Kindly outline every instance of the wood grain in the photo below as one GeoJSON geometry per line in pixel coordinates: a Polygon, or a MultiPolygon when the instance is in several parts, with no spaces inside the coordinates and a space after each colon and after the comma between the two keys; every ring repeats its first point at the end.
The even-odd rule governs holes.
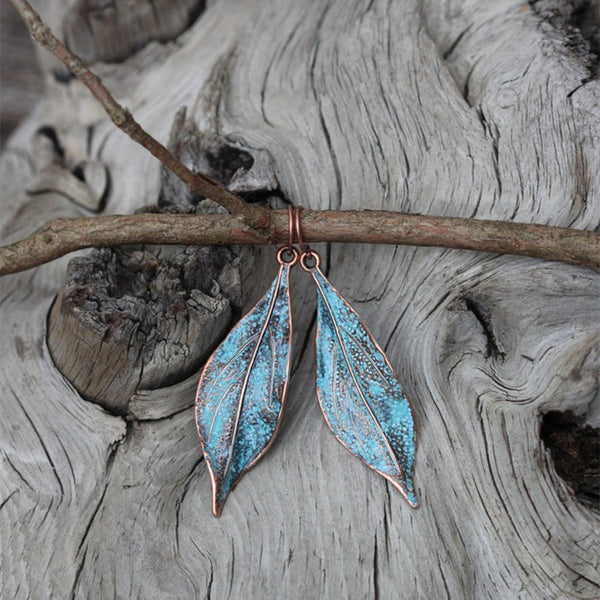
{"type": "MultiPolygon", "coordinates": [[[[600,368],[599,275],[595,270],[535,260],[443,249],[332,244],[321,248],[328,277],[353,305],[386,352],[416,409],[419,434],[415,481],[422,507],[410,510],[392,487],[346,452],[328,431],[316,403],[312,343],[316,294],[307,277],[292,272],[295,359],[287,407],[277,440],[265,458],[238,486],[219,521],[210,515],[210,484],[193,425],[193,377],[162,389],[136,390],[126,419],[81,398],[53,365],[46,346],[46,319],[66,269],[66,259],[1,279],[0,441],[3,451],[0,484],[3,596],[21,598],[326,598],[595,599],[600,593],[597,558],[599,511],[579,501],[558,474],[540,435],[540,420],[549,412],[570,410],[598,428],[598,372],[600,368]]],[[[564,42],[568,32],[526,3],[335,1],[317,4],[223,0],[210,5],[179,46],[159,53],[149,45],[119,67],[98,65],[104,81],[155,136],[166,141],[177,110],[184,105],[199,128],[260,158],[244,177],[247,188],[276,190],[276,195],[311,209],[385,209],[416,213],[543,223],[592,231],[600,226],[600,89],[588,55],[564,42]]],[[[128,213],[157,200],[162,179],[157,165],[88,104],[80,84],[54,82],[47,93],[48,106],[24,123],[0,160],[2,223],[13,223],[2,244],[40,227],[51,218],[81,216],[81,208],[55,195],[28,197],[23,191],[34,176],[28,157],[30,140],[38,126],[53,124],[67,152],[87,154],[106,165],[112,182],[105,213],[128,213]]],[[[268,248],[243,259],[245,307],[263,293],[277,266],[268,248]]]]}
{"type": "Polygon", "coordinates": [[[69,11],[65,19],[64,29],[67,46],[87,63],[93,63],[98,61],[111,62],[121,62],[153,40],[169,42],[185,31],[201,13],[205,4],[204,0],[139,0],[133,2],[129,0],[78,0],[69,11]]]}

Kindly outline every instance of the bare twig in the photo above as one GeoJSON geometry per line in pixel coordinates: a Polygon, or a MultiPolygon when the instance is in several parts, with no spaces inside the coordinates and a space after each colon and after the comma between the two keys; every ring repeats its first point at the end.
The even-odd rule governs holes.
{"type": "MultiPolygon", "coordinates": [[[[382,211],[316,211],[304,210],[302,214],[302,228],[304,239],[309,242],[343,242],[433,246],[529,256],[600,268],[600,235],[592,232],[545,226],[495,221],[413,215],[382,211]]],[[[287,211],[272,211],[272,223],[266,234],[250,227],[242,216],[230,215],[206,215],[202,216],[159,214],[141,214],[129,216],[107,216],[77,219],[58,219],[30,237],[0,249],[0,275],[22,271],[53,260],[70,252],[83,248],[130,244],[191,244],[208,245],[284,243],[287,239],[287,211]]]]}
{"type": "MultiPolygon", "coordinates": [[[[202,216],[149,214],[97,217],[86,219],[58,219],[30,237],[0,249],[0,274],[14,273],[42,264],[81,248],[140,243],[167,244],[257,244],[284,242],[287,238],[287,212],[269,211],[257,205],[251,205],[204,174],[192,172],[166,148],[141,128],[128,111],[119,104],[102,84],[101,80],[57,39],[26,0],[10,0],[25,22],[32,36],[67,66],[89,89],[100,102],[113,122],[133,139],[147,149],[191,188],[223,206],[233,214],[229,216],[202,216]]],[[[491,221],[410,215],[388,212],[353,212],[305,211],[302,216],[304,237],[308,242],[325,241],[423,245],[525,255],[600,268],[600,235],[590,232],[543,226],[491,221]]]]}
{"type": "Polygon", "coordinates": [[[216,202],[234,214],[240,214],[247,218],[255,228],[265,228],[269,226],[270,212],[261,206],[248,204],[240,197],[222,186],[216,181],[204,174],[192,171],[188,168],[163,145],[150,135],[137,123],[129,112],[118,103],[102,83],[101,79],[85,66],[81,60],[61,43],[26,0],[10,0],[28,28],[31,35],[43,46],[57,57],[76,77],[82,81],[101,104],[113,122],[135,141],[144,147],[193,190],[216,202]]]}

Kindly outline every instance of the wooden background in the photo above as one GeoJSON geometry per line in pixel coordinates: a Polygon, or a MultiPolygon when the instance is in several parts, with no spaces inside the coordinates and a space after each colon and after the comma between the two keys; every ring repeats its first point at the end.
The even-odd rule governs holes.
{"type": "MultiPolygon", "coordinates": [[[[327,429],[316,402],[312,345],[316,304],[311,280],[297,269],[293,275],[294,367],[283,425],[271,451],[231,494],[220,520],[210,516],[210,483],[193,424],[193,393],[203,361],[236,318],[264,291],[276,268],[273,249],[134,248],[83,253],[67,270],[68,258],[0,280],[0,473],[1,597],[6,598],[214,598],[592,599],[600,597],[597,429],[600,425],[600,274],[595,270],[530,259],[430,248],[331,245],[320,248],[329,277],[355,307],[388,354],[416,409],[419,432],[416,484],[422,507],[413,511],[390,485],[346,452],[327,429]]],[[[512,220],[598,230],[600,222],[600,166],[599,3],[555,0],[478,2],[469,0],[341,1],[252,0],[99,2],[40,0],[35,4],[54,29],[96,69],[105,83],[151,133],[170,144],[190,165],[207,170],[253,201],[338,209],[391,209],[415,213],[512,220]]],[[[0,161],[1,243],[18,239],[55,217],[132,212],[150,204],[185,212],[212,210],[211,204],[192,197],[149,156],[109,123],[86,90],[50,57],[41,54],[44,96],[8,143],[0,161]]]]}

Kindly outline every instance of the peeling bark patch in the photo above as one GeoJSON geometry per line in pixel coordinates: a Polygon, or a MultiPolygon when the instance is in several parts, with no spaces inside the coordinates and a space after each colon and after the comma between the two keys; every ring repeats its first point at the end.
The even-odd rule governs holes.
{"type": "Polygon", "coordinates": [[[185,378],[200,368],[202,362],[225,332],[234,311],[239,311],[240,295],[239,260],[231,250],[223,247],[208,248],[175,246],[93,250],[87,257],[73,259],[69,264],[66,282],[51,310],[48,333],[48,343],[54,363],[85,399],[96,402],[115,414],[127,414],[130,399],[137,389],[153,389],[170,385],[185,378]]]}
{"type": "Polygon", "coordinates": [[[551,453],[558,475],[569,484],[578,500],[588,506],[600,511],[600,429],[583,425],[582,418],[576,416],[571,412],[564,412],[552,411],[543,416],[541,430],[541,438],[545,446],[551,453]]]}
{"type": "Polygon", "coordinates": [[[127,0],[79,0],[68,13],[64,22],[65,38],[67,47],[82,58],[84,62],[91,63],[98,61],[111,62],[121,62],[153,40],[164,43],[174,39],[191,26],[204,10],[206,2],[202,0],[181,0],[175,3],[169,0],[138,0],[134,2],[127,0]]]}

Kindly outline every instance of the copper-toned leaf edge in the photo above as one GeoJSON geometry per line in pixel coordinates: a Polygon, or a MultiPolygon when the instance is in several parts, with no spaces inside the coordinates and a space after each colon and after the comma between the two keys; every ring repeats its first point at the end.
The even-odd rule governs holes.
{"type": "MultiPolygon", "coordinates": [[[[270,439],[258,455],[243,470],[237,478],[231,485],[225,497],[219,502],[220,491],[221,485],[216,477],[208,458],[197,418],[194,419],[200,442],[201,449],[208,469],[211,481],[212,495],[212,512],[215,517],[220,517],[224,506],[229,496],[246,473],[254,467],[263,457],[270,448],[274,442],[280,427],[289,384],[291,365],[291,344],[293,336],[293,325],[291,317],[291,301],[289,285],[289,271],[292,265],[287,263],[282,263],[279,270],[273,295],[273,306],[279,294],[280,283],[282,278],[283,269],[288,269],[288,283],[285,293],[289,310],[289,335],[287,343],[288,348],[286,364],[286,375],[281,396],[281,408],[277,417],[274,430],[270,439]]],[[[204,365],[198,384],[196,394],[195,413],[197,409],[199,393],[206,373],[214,355],[216,355],[226,341],[228,336],[243,324],[243,320],[252,312],[254,306],[230,331],[226,337],[217,347],[204,365]]],[[[256,302],[255,306],[261,303],[269,292],[271,288],[256,302]]],[[[272,309],[268,313],[272,315],[272,309]]],[[[257,342],[257,348],[261,343],[257,342]]],[[[269,319],[264,322],[268,323],[269,319]]]]}

